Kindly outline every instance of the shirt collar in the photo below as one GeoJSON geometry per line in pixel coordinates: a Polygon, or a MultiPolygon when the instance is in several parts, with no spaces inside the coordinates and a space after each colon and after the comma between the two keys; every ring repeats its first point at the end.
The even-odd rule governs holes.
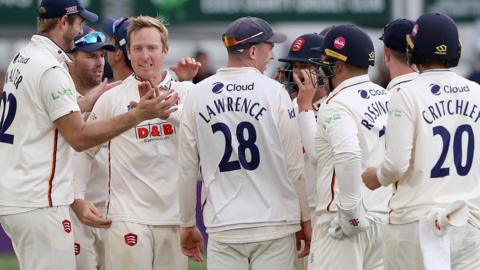
{"type": "Polygon", "coordinates": [[[55,58],[60,64],[64,64],[66,62],[70,63],[72,61],[69,57],[53,40],[46,36],[36,34],[32,36],[31,41],[34,45],[37,45],[46,48],[55,58]]]}
{"type": "Polygon", "coordinates": [[[342,90],[352,86],[358,85],[363,83],[370,82],[370,80],[368,74],[364,75],[362,75],[353,77],[346,80],[341,83],[331,92],[329,96],[334,95],[335,95],[342,90]]]}
{"type": "Polygon", "coordinates": [[[418,73],[416,72],[412,72],[410,73],[404,74],[396,77],[392,79],[389,83],[386,88],[389,91],[393,90],[392,89],[400,84],[402,84],[408,82],[412,80],[418,76],[418,73]]]}
{"type": "Polygon", "coordinates": [[[221,68],[217,70],[217,73],[227,73],[238,72],[249,71],[253,71],[258,73],[262,73],[256,68],[252,67],[224,67],[226,68],[221,68]]]}
{"type": "Polygon", "coordinates": [[[418,76],[429,76],[433,74],[445,73],[449,73],[453,72],[452,70],[444,68],[440,69],[432,69],[426,70],[419,74],[418,76]]]}

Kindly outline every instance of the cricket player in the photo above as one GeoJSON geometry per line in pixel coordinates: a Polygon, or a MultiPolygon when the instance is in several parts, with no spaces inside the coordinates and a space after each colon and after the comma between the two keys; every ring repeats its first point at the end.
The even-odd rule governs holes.
{"type": "Polygon", "coordinates": [[[384,42],[383,59],[391,80],[385,89],[392,91],[397,86],[409,82],[417,76],[417,70],[415,65],[409,65],[407,62],[406,45],[406,35],[411,33],[414,23],[413,21],[406,19],[397,19],[387,24],[384,28],[382,36],[378,38],[384,42]]]}
{"type": "Polygon", "coordinates": [[[124,18],[115,19],[111,18],[107,18],[103,21],[102,25],[102,29],[105,34],[107,34],[108,38],[107,40],[109,44],[113,45],[116,49],[112,52],[107,52],[107,60],[108,64],[111,68],[113,73],[113,81],[122,80],[122,81],[133,73],[132,65],[128,57],[127,50],[127,32],[129,24],[128,18],[126,17],[124,18]]]}
{"type": "Polygon", "coordinates": [[[228,51],[228,67],[219,69],[216,74],[200,82],[191,92],[185,103],[183,119],[180,129],[178,166],[180,171],[178,184],[181,215],[183,253],[196,260],[202,260],[201,250],[203,244],[195,223],[196,181],[200,165],[203,180],[206,190],[206,202],[203,209],[205,223],[209,234],[207,266],[209,270],[226,269],[266,269],[294,269],[295,247],[295,235],[297,231],[297,248],[304,239],[305,246],[298,256],[304,257],[309,253],[310,216],[306,198],[303,174],[303,160],[295,110],[288,94],[279,83],[262,74],[270,60],[274,58],[272,50],[274,43],[284,42],[287,36],[273,32],[270,25],[262,19],[254,17],[242,17],[229,25],[222,39],[228,51]]]}
{"type": "MultiPolygon", "coordinates": [[[[389,92],[369,80],[368,67],[374,65],[375,55],[373,44],[369,36],[361,29],[353,25],[338,25],[328,32],[321,47],[322,59],[313,61],[319,66],[320,79],[324,80],[325,87],[329,90],[329,94],[318,111],[314,153],[317,163],[317,195],[316,220],[312,242],[312,248],[309,259],[309,269],[382,269],[383,265],[381,234],[381,223],[385,221],[389,191],[385,189],[374,192],[368,192],[361,179],[362,170],[380,161],[383,153],[383,138],[388,112],[389,92]]],[[[301,111],[300,115],[307,113],[313,114],[310,106],[301,111]]],[[[300,126],[302,132],[304,127],[300,126]]]]}
{"type": "MultiPolygon", "coordinates": [[[[83,181],[74,180],[74,193],[84,193],[83,200],[75,200],[71,208],[72,227],[74,231],[75,249],[75,257],[77,270],[100,269],[105,270],[104,256],[105,244],[105,229],[92,227],[83,224],[74,212],[83,203],[92,204],[88,207],[97,211],[102,217],[106,217],[106,201],[108,197],[108,168],[107,163],[108,155],[107,144],[103,144],[99,153],[96,157],[94,161],[89,175],[84,175],[84,172],[76,170],[82,166],[77,166],[81,160],[77,160],[81,154],[75,153],[73,161],[74,178],[83,177],[89,178],[88,185],[80,187],[77,185],[83,181]]],[[[74,38],[74,47],[70,52],[73,62],[68,64],[69,72],[71,75],[77,91],[77,99],[81,99],[96,87],[112,88],[120,83],[102,83],[102,79],[105,60],[105,51],[114,51],[115,47],[106,43],[106,38],[101,32],[97,32],[93,29],[83,25],[83,34],[74,38]]],[[[104,220],[103,226],[106,227],[110,225],[110,221],[104,220]]],[[[77,213],[82,218],[82,212],[77,213]]],[[[84,113],[85,119],[88,113],[84,113]]]]}
{"type": "MultiPolygon", "coordinates": [[[[284,81],[281,81],[291,96],[296,96],[293,102],[295,106],[296,113],[298,114],[299,101],[304,102],[316,111],[320,106],[321,101],[327,94],[323,86],[323,80],[317,81],[321,83],[312,84],[312,94],[307,96],[304,94],[303,85],[306,81],[313,81],[317,82],[315,72],[315,65],[308,61],[312,58],[320,58],[321,53],[315,50],[310,49],[321,46],[324,38],[321,34],[311,33],[313,34],[305,34],[296,38],[291,45],[287,57],[278,59],[278,61],[287,63],[288,67],[283,71],[285,72],[284,81]],[[297,84],[294,79],[293,73],[299,78],[300,84],[297,84]],[[300,72],[305,69],[307,72],[305,76],[300,72]]],[[[304,158],[305,166],[304,171],[308,202],[311,213],[313,213],[315,208],[316,172],[316,162],[310,158],[305,153],[304,158]]],[[[295,269],[299,270],[303,269],[307,270],[308,262],[307,257],[295,259],[295,269]]],[[[316,121],[313,117],[311,126],[316,127],[316,121]]]]}
{"type": "MultiPolygon", "coordinates": [[[[108,217],[113,222],[106,235],[106,269],[136,269],[140,270],[165,269],[187,269],[187,257],[182,254],[180,248],[180,219],[177,195],[177,136],[180,114],[172,114],[170,118],[158,118],[143,122],[110,141],[108,145],[109,167],[109,198],[107,207],[108,217]]],[[[123,114],[132,109],[132,101],[139,101],[143,93],[137,89],[143,79],[163,89],[174,89],[183,102],[193,84],[189,82],[178,82],[173,80],[168,72],[161,69],[168,50],[168,31],[161,19],[144,16],[134,18],[130,18],[127,39],[127,51],[134,73],[123,81],[121,85],[104,94],[97,102],[89,118],[93,122],[123,114]]],[[[95,156],[98,147],[85,153],[90,159],[95,156]]]]}
{"type": "Polygon", "coordinates": [[[33,35],[28,45],[17,53],[7,69],[8,75],[0,101],[2,117],[0,132],[0,195],[0,223],[12,241],[21,269],[50,270],[74,270],[75,264],[73,234],[69,206],[73,202],[72,163],[73,150],[81,151],[102,143],[147,119],[169,116],[175,109],[171,107],[178,99],[176,94],[165,100],[173,91],[163,93],[151,87],[147,87],[148,92],[133,110],[112,119],[94,124],[85,124],[76,100],[74,83],[65,67],[66,62],[71,61],[65,52],[73,48],[73,38],[82,33],[82,24],[84,20],[96,21],[98,16],[88,11],[76,0],[61,1],[57,0],[43,0],[39,6],[37,34],[33,35]]]}
{"type": "Polygon", "coordinates": [[[480,107],[479,85],[456,74],[450,68],[457,66],[461,53],[461,47],[457,27],[454,21],[446,15],[438,13],[427,13],[418,18],[411,32],[407,37],[407,51],[409,63],[418,66],[419,75],[410,82],[397,86],[392,95],[386,137],[386,154],[379,168],[368,168],[363,175],[363,179],[368,188],[375,189],[381,186],[393,185],[394,193],[390,200],[389,224],[386,229],[384,238],[385,246],[385,269],[480,269],[480,231],[478,227],[478,203],[480,184],[478,176],[480,172],[479,156],[480,152],[476,146],[480,144],[480,127],[477,122],[480,118],[480,107]]]}

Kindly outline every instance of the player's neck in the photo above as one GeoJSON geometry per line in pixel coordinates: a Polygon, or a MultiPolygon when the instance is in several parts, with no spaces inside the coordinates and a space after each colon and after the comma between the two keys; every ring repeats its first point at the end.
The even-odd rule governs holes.
{"type": "Polygon", "coordinates": [[[70,44],[66,44],[66,43],[63,37],[62,33],[61,33],[57,31],[52,31],[44,33],[39,33],[39,35],[42,35],[50,39],[51,40],[59,47],[65,52],[68,52],[71,48],[73,45],[73,40],[70,44]]]}
{"type": "Polygon", "coordinates": [[[112,73],[113,71],[113,80],[116,81],[120,80],[122,81],[124,80],[133,73],[133,70],[129,68],[126,64],[122,63],[120,63],[117,67],[113,68],[112,73]]]}
{"type": "Polygon", "coordinates": [[[417,71],[410,66],[406,64],[402,64],[398,63],[400,64],[390,65],[389,68],[390,78],[392,79],[397,77],[403,75],[414,72],[416,72],[417,71]]]}

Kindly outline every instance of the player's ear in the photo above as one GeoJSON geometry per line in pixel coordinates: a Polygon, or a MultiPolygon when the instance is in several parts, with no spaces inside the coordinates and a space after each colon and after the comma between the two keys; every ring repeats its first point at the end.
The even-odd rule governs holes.
{"type": "Polygon", "coordinates": [[[390,50],[384,47],[384,62],[387,63],[390,61],[391,55],[390,50]]]}
{"type": "Polygon", "coordinates": [[[257,47],[254,45],[248,48],[248,54],[250,59],[255,59],[256,55],[257,51],[256,53],[257,47]]]}
{"type": "Polygon", "coordinates": [[[123,59],[123,51],[121,49],[117,49],[116,51],[115,49],[115,59],[117,63],[122,57],[123,59]]]}

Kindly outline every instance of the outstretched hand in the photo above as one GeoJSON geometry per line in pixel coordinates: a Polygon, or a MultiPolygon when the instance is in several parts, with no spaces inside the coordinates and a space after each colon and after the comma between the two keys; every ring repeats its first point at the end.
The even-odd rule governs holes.
{"type": "Polygon", "coordinates": [[[138,119],[141,121],[147,120],[155,118],[167,119],[171,113],[179,109],[174,105],[178,104],[179,98],[177,93],[174,93],[174,90],[170,89],[170,90],[161,89],[158,87],[152,87],[151,83],[147,81],[139,82],[138,88],[141,98],[139,102],[133,101],[130,102],[130,108],[136,110],[138,119]]]}
{"type": "Polygon", "coordinates": [[[196,61],[194,58],[189,57],[185,57],[180,59],[178,63],[170,68],[177,76],[177,78],[181,81],[190,81],[195,77],[198,72],[199,68],[201,67],[201,63],[196,61]]]}
{"type": "Polygon", "coordinates": [[[121,84],[122,82],[121,80],[110,83],[109,84],[107,78],[105,78],[101,83],[93,88],[84,96],[78,101],[80,108],[82,112],[90,112],[93,108],[94,105],[100,96],[107,91],[121,84]]]}

